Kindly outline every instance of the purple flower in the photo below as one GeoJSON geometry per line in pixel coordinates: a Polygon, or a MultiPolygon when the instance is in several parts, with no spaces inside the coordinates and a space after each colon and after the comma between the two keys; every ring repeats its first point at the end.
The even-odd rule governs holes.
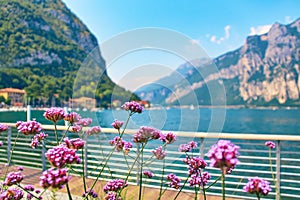
{"type": "Polygon", "coordinates": [[[127,142],[119,137],[120,136],[116,136],[114,139],[109,141],[110,145],[112,145],[116,146],[116,151],[120,152],[120,151],[124,150],[125,154],[127,155],[132,147],[132,143],[128,142],[127,142]]]}
{"type": "Polygon", "coordinates": [[[143,106],[142,106],[138,103],[134,101],[130,101],[132,102],[127,102],[122,105],[121,107],[123,110],[130,111],[132,113],[142,113],[142,112],[144,108],[143,106]]]}
{"type": "Polygon", "coordinates": [[[75,150],[81,149],[83,148],[86,142],[83,140],[79,138],[77,138],[69,140],[68,138],[64,138],[64,141],[66,145],[69,149],[77,149],[75,150]]]}
{"type": "Polygon", "coordinates": [[[160,147],[159,147],[154,150],[152,150],[152,152],[156,158],[156,159],[160,160],[164,159],[166,155],[165,150],[164,152],[161,145],[160,147]]]}
{"type": "Polygon", "coordinates": [[[194,186],[197,185],[202,187],[203,186],[207,185],[209,180],[210,180],[211,177],[209,173],[207,172],[203,172],[202,175],[202,181],[200,175],[201,174],[193,174],[191,175],[191,179],[188,181],[190,186],[194,186]]]}
{"type": "Polygon", "coordinates": [[[181,152],[189,152],[196,148],[197,148],[197,142],[192,141],[187,144],[183,144],[179,145],[178,151],[181,152]]]}
{"type": "Polygon", "coordinates": [[[160,140],[168,144],[170,144],[176,141],[176,135],[173,133],[170,132],[166,134],[161,134],[160,140]]]}
{"type": "Polygon", "coordinates": [[[60,145],[48,150],[45,154],[48,160],[51,164],[51,165],[55,167],[62,168],[66,166],[68,164],[77,163],[78,165],[81,161],[79,157],[76,153],[76,150],[74,149],[70,149],[63,145],[60,145]]]}
{"type": "Polygon", "coordinates": [[[74,124],[74,123],[79,121],[81,118],[81,117],[78,113],[74,112],[72,112],[70,113],[65,115],[64,120],[69,122],[70,124],[74,124]]]}
{"type": "Polygon", "coordinates": [[[149,139],[158,139],[160,138],[162,134],[159,130],[152,127],[143,126],[134,134],[133,138],[133,142],[138,143],[144,143],[148,142],[149,139]]]}
{"type": "Polygon", "coordinates": [[[0,123],[0,133],[7,130],[8,128],[8,126],[0,123]]]}
{"type": "Polygon", "coordinates": [[[23,171],[24,169],[24,167],[22,166],[18,166],[17,169],[19,171],[23,171]]]}
{"type": "Polygon", "coordinates": [[[266,143],[265,141],[265,146],[269,147],[270,149],[274,149],[276,147],[275,143],[274,143],[271,141],[267,141],[266,143]]]}
{"type": "Polygon", "coordinates": [[[0,143],[0,147],[3,146],[3,142],[1,140],[0,143]]]}
{"type": "Polygon", "coordinates": [[[64,109],[57,107],[52,107],[48,109],[47,109],[43,115],[46,119],[55,123],[60,120],[64,119],[67,114],[64,110],[64,109]]]}
{"type": "Polygon", "coordinates": [[[149,178],[151,178],[155,175],[151,172],[152,171],[146,170],[144,172],[143,170],[143,175],[144,175],[149,178]]]}
{"type": "Polygon", "coordinates": [[[184,161],[187,165],[188,163],[189,168],[188,173],[189,171],[189,175],[195,174],[199,174],[199,170],[204,169],[207,165],[207,164],[204,159],[203,159],[199,157],[194,157],[190,158],[188,157],[183,160],[183,163],[184,161]]]}
{"type": "Polygon", "coordinates": [[[79,124],[74,124],[74,125],[70,127],[70,131],[74,133],[77,133],[81,131],[82,130],[82,126],[78,125],[79,124]]]}
{"type": "Polygon", "coordinates": [[[117,129],[118,130],[123,126],[124,122],[124,121],[113,120],[115,121],[111,124],[113,128],[117,129]]]}
{"type": "Polygon", "coordinates": [[[89,189],[87,191],[82,194],[82,198],[83,197],[91,196],[93,198],[97,198],[98,196],[98,194],[92,189],[93,190],[89,189]]]}
{"type": "Polygon", "coordinates": [[[24,188],[26,191],[34,191],[34,189],[35,189],[33,185],[25,185],[24,188]]]}
{"type": "Polygon", "coordinates": [[[85,126],[85,127],[90,125],[92,123],[92,119],[90,118],[83,118],[81,119],[77,122],[75,124],[83,126],[85,126]]]}
{"type": "Polygon", "coordinates": [[[237,158],[239,154],[238,149],[240,148],[227,140],[219,140],[217,144],[213,145],[210,149],[207,155],[210,159],[211,163],[210,162],[210,166],[217,168],[220,168],[222,171],[222,173],[226,174],[228,170],[235,167],[238,162],[239,162],[237,158]]]}
{"type": "Polygon", "coordinates": [[[30,145],[32,148],[36,148],[39,144],[39,142],[45,139],[45,138],[49,135],[44,133],[45,132],[40,132],[42,133],[37,134],[34,136],[30,145]]]}
{"type": "Polygon", "coordinates": [[[254,194],[254,193],[258,195],[267,195],[271,190],[271,188],[268,181],[266,181],[257,177],[253,178],[248,179],[248,183],[243,187],[244,191],[249,193],[254,194]]]}
{"type": "Polygon", "coordinates": [[[172,173],[167,175],[167,180],[168,180],[170,181],[169,186],[172,188],[179,189],[180,185],[181,179],[174,174],[172,173]]]}
{"type": "Polygon", "coordinates": [[[122,200],[122,198],[120,197],[117,198],[117,194],[113,192],[108,192],[104,199],[107,200],[122,200]]]}
{"type": "Polygon", "coordinates": [[[20,183],[23,179],[24,177],[21,173],[20,171],[16,172],[12,172],[8,173],[6,178],[4,182],[4,184],[8,186],[12,186],[12,185],[20,183]]]}
{"type": "Polygon", "coordinates": [[[89,135],[91,135],[96,134],[101,132],[101,127],[99,126],[94,126],[90,128],[85,132],[89,135]]]}
{"type": "Polygon", "coordinates": [[[116,192],[123,188],[128,186],[128,183],[121,179],[114,179],[116,180],[112,180],[106,183],[107,184],[103,187],[103,191],[106,193],[110,192],[108,191],[112,191],[116,192]]]}
{"type": "Polygon", "coordinates": [[[7,190],[1,191],[0,198],[0,200],[21,200],[23,198],[23,194],[24,195],[22,190],[15,188],[8,188],[7,190]]]}
{"type": "Polygon", "coordinates": [[[55,188],[61,189],[65,183],[66,184],[71,178],[71,176],[68,176],[67,173],[67,169],[65,168],[57,169],[51,168],[46,171],[44,171],[42,176],[40,178],[40,186],[44,188],[45,189],[50,187],[55,188]]]}
{"type": "Polygon", "coordinates": [[[18,121],[16,124],[16,126],[18,130],[18,132],[22,132],[24,135],[35,134],[39,133],[42,129],[41,124],[35,121],[35,118],[34,120],[25,122],[21,121],[18,121]]]}

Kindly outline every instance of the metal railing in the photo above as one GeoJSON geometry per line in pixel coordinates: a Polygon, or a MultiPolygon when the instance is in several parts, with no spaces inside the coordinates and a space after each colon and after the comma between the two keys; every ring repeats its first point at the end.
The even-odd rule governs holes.
{"type": "MultiPolygon", "coordinates": [[[[209,159],[205,155],[213,144],[219,139],[228,139],[240,147],[240,154],[239,158],[240,162],[234,170],[232,174],[226,175],[226,196],[247,199],[255,199],[255,197],[243,192],[243,187],[247,184],[248,178],[257,176],[270,182],[272,190],[264,199],[294,199],[300,197],[300,136],[285,135],[253,134],[205,133],[195,132],[175,132],[177,136],[177,141],[167,147],[167,155],[165,159],[165,174],[174,173],[184,180],[187,178],[187,165],[181,161],[186,156],[178,151],[179,144],[188,142],[192,140],[196,141],[199,145],[194,154],[205,158],[208,163],[210,163],[209,159]],[[266,140],[273,140],[276,144],[276,148],[271,153],[271,159],[269,159],[269,150],[264,144],[266,140]],[[274,183],[270,169],[270,162],[271,162],[276,181],[274,183]],[[274,191],[277,186],[278,194],[274,191]]],[[[88,138],[86,148],[84,148],[84,169],[88,178],[95,178],[106,158],[113,148],[109,144],[109,140],[113,139],[117,134],[116,129],[103,128],[102,133],[88,138]]],[[[45,170],[51,166],[46,160],[44,154],[46,150],[52,147],[46,144],[45,148],[39,147],[35,149],[30,148],[31,136],[20,135],[14,150],[14,155],[12,159],[12,164],[17,165],[45,170]]],[[[115,152],[110,159],[101,176],[101,180],[110,180],[113,178],[126,178],[129,169],[134,162],[139,145],[135,145],[133,149],[126,157],[125,162],[123,152],[115,152]]],[[[160,184],[163,165],[163,161],[153,160],[151,150],[159,146],[159,142],[154,141],[149,143],[145,150],[144,159],[152,161],[143,167],[152,171],[156,175],[151,179],[145,179],[144,185],[151,187],[158,188],[160,184]]],[[[10,152],[18,131],[14,128],[15,124],[6,124],[10,126],[6,134],[0,134],[0,140],[5,143],[0,149],[0,163],[6,163],[10,156],[10,152]]],[[[140,171],[138,163],[135,165],[128,180],[129,184],[138,184],[138,179],[140,171]]],[[[221,185],[219,182],[210,188],[207,194],[212,195],[221,195],[221,185]]],[[[209,171],[212,177],[210,183],[217,179],[220,175],[220,170],[208,166],[205,170],[209,171]]],[[[55,126],[47,125],[43,125],[43,129],[49,134],[48,140],[54,140],[54,134],[51,134],[55,126]]],[[[136,130],[127,130],[123,137],[125,140],[130,141],[136,130]]],[[[67,127],[63,126],[58,126],[61,136],[67,127]]],[[[194,192],[193,188],[186,187],[183,191],[190,192],[194,192]]],[[[74,169],[79,169],[82,165],[75,165],[74,169]]],[[[71,132],[67,137],[76,137],[71,132]]]]}

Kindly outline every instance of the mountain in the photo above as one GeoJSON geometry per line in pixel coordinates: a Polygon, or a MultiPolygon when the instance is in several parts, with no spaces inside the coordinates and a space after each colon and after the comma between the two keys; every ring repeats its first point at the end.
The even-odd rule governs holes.
{"type": "Polygon", "coordinates": [[[243,46],[233,51],[224,54],[214,59],[200,59],[183,64],[174,72],[170,76],[163,78],[152,84],[139,89],[137,93],[141,98],[149,100],[155,103],[170,104],[192,104],[196,101],[191,101],[191,96],[195,95],[199,105],[210,105],[213,98],[215,106],[218,101],[221,105],[226,101],[226,105],[247,105],[270,106],[295,106],[300,105],[299,99],[300,81],[300,18],[292,23],[287,25],[276,23],[271,27],[268,33],[261,35],[248,36],[243,46]],[[216,94],[212,98],[211,95],[216,92],[209,88],[217,88],[221,85],[225,87],[226,98],[216,94]],[[214,71],[212,66],[216,66],[218,70],[214,71]]]}
{"type": "MultiPolygon", "coordinates": [[[[98,79],[102,76],[99,85],[94,87],[95,82],[91,82],[76,89],[77,96],[96,96],[98,105],[105,105],[110,103],[112,94],[114,94],[114,98],[124,101],[131,93],[113,83],[106,73],[105,62],[101,55],[96,37],[91,33],[83,22],[74,14],[67,7],[61,0],[0,0],[0,88],[11,87],[25,89],[27,93],[27,98],[36,103],[42,102],[48,104],[55,96],[58,103],[62,102],[73,96],[73,85],[75,79],[85,78],[76,76],[77,72],[91,55],[94,64],[100,73],[98,79]]],[[[83,79],[78,81],[83,83],[83,79]]]]}

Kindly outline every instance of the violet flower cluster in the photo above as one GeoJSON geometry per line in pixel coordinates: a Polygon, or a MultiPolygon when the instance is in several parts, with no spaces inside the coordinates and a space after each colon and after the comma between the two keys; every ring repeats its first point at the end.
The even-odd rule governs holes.
{"type": "Polygon", "coordinates": [[[18,121],[16,124],[16,128],[17,126],[18,132],[20,132],[24,134],[24,135],[35,134],[39,133],[42,129],[41,124],[34,119],[35,120],[25,122],[21,121],[18,121]]]}
{"type": "Polygon", "coordinates": [[[82,130],[82,126],[78,125],[79,124],[74,124],[74,125],[70,127],[70,132],[77,133],[78,133],[82,130]]]}
{"type": "Polygon", "coordinates": [[[216,144],[211,147],[207,155],[210,159],[211,163],[210,162],[210,166],[221,169],[223,174],[226,174],[229,170],[234,169],[238,162],[239,162],[237,158],[239,155],[239,147],[235,145],[228,140],[219,140],[216,144]]]}
{"type": "Polygon", "coordinates": [[[160,139],[161,141],[167,144],[171,144],[176,141],[176,135],[174,133],[170,132],[166,134],[161,134],[160,139]]]}
{"type": "Polygon", "coordinates": [[[133,138],[133,142],[138,143],[144,143],[148,142],[148,140],[152,139],[154,140],[159,139],[162,135],[161,131],[155,128],[146,126],[142,126],[134,135],[133,138]]]}
{"type": "Polygon", "coordinates": [[[23,191],[17,188],[9,188],[6,190],[1,191],[0,198],[0,200],[20,200],[22,199],[24,195],[23,191]]]}
{"type": "Polygon", "coordinates": [[[65,145],[70,149],[76,149],[74,150],[82,149],[86,143],[85,141],[79,138],[72,139],[66,138],[64,138],[65,145]]]}
{"type": "Polygon", "coordinates": [[[92,119],[90,118],[84,118],[80,119],[78,122],[74,123],[77,125],[84,126],[84,127],[88,126],[92,123],[92,119]]]}
{"type": "Polygon", "coordinates": [[[4,182],[4,183],[6,186],[10,186],[21,183],[21,182],[24,178],[24,177],[21,173],[20,171],[16,172],[12,172],[8,173],[6,178],[4,182]]]}
{"type": "Polygon", "coordinates": [[[154,150],[152,150],[152,152],[156,158],[156,159],[161,160],[163,160],[165,158],[166,154],[166,153],[163,149],[161,145],[160,147],[159,147],[154,150]]]}
{"type": "Polygon", "coordinates": [[[132,113],[142,113],[142,112],[144,108],[143,106],[142,106],[138,103],[134,101],[130,101],[132,102],[127,102],[122,105],[121,107],[123,110],[130,111],[132,113]]]}
{"type": "Polygon", "coordinates": [[[8,126],[0,123],[0,133],[7,130],[8,128],[8,126]]]}
{"type": "Polygon", "coordinates": [[[107,184],[103,187],[103,191],[106,193],[108,193],[110,191],[116,192],[128,186],[128,183],[121,179],[115,179],[113,180],[112,180],[106,183],[107,184]]]}
{"type": "Polygon", "coordinates": [[[96,134],[101,132],[101,127],[99,126],[94,126],[90,128],[86,131],[86,134],[91,135],[96,134]]]}
{"type": "Polygon", "coordinates": [[[178,150],[180,152],[190,152],[194,149],[197,148],[198,144],[197,146],[197,142],[193,141],[192,141],[187,144],[180,144],[178,150]]]}
{"type": "Polygon", "coordinates": [[[144,175],[149,178],[151,178],[155,175],[151,172],[152,171],[146,170],[144,172],[143,170],[143,175],[144,175]]]}
{"type": "Polygon", "coordinates": [[[276,147],[275,143],[271,141],[267,141],[266,143],[265,141],[265,146],[269,147],[271,149],[277,148],[276,147]]]}
{"type": "Polygon", "coordinates": [[[118,130],[120,130],[121,126],[122,127],[124,123],[124,121],[114,120],[114,121],[111,125],[112,127],[118,130]]]}
{"type": "Polygon", "coordinates": [[[183,159],[183,162],[187,164],[189,168],[188,170],[188,174],[190,175],[194,174],[198,175],[200,174],[200,170],[205,168],[207,165],[206,161],[202,158],[198,157],[185,157],[187,158],[183,159]]]}
{"type": "Polygon", "coordinates": [[[264,180],[257,177],[253,178],[248,179],[248,183],[243,187],[244,191],[252,194],[256,194],[260,196],[263,195],[267,195],[271,190],[270,184],[269,182],[264,180]]]}
{"type": "Polygon", "coordinates": [[[116,151],[120,152],[121,151],[123,150],[125,153],[127,155],[132,147],[133,147],[131,142],[127,142],[118,136],[117,135],[114,139],[109,141],[110,145],[116,146],[116,151]]]}
{"type": "Polygon", "coordinates": [[[107,184],[103,187],[103,191],[108,194],[105,197],[106,200],[115,200],[119,199],[121,200],[121,197],[117,198],[117,193],[124,188],[128,186],[128,183],[121,179],[115,179],[105,183],[107,184]]]}
{"type": "Polygon", "coordinates": [[[72,112],[70,113],[65,115],[64,120],[70,122],[68,123],[73,124],[77,122],[81,119],[81,117],[78,113],[74,112],[72,112]]]}
{"type": "Polygon", "coordinates": [[[172,173],[170,174],[168,174],[166,179],[170,181],[169,186],[172,188],[179,189],[180,185],[181,179],[174,174],[172,173]]]}
{"type": "Polygon", "coordinates": [[[76,153],[76,150],[74,149],[70,149],[63,145],[58,145],[60,146],[52,147],[54,148],[48,150],[45,155],[52,166],[56,167],[61,168],[65,167],[67,164],[77,163],[77,164],[81,163],[81,161],[79,157],[76,153]]]}
{"type": "Polygon", "coordinates": [[[83,196],[81,197],[85,197],[89,196],[93,198],[97,198],[98,196],[98,194],[92,189],[93,190],[89,189],[81,195],[83,196]]]}
{"type": "Polygon", "coordinates": [[[48,109],[47,109],[43,115],[46,119],[55,123],[58,121],[63,120],[67,115],[68,114],[64,111],[65,110],[59,107],[52,107],[48,109]]]}
{"type": "Polygon", "coordinates": [[[39,142],[43,140],[47,137],[48,137],[48,134],[45,134],[44,132],[40,132],[42,133],[37,134],[34,136],[30,145],[32,148],[36,148],[39,144],[39,142]]]}
{"type": "Polygon", "coordinates": [[[67,169],[65,168],[59,168],[57,169],[51,168],[46,171],[44,171],[42,176],[40,178],[40,186],[44,188],[45,189],[51,187],[54,189],[56,188],[60,189],[63,188],[64,184],[66,184],[71,178],[71,176],[68,176],[67,173],[67,169]]]}
{"type": "Polygon", "coordinates": [[[211,177],[209,173],[207,172],[203,172],[201,175],[201,176],[198,174],[193,174],[191,175],[191,179],[188,181],[190,186],[195,186],[197,185],[202,187],[208,184],[208,180],[209,181],[211,177]]]}

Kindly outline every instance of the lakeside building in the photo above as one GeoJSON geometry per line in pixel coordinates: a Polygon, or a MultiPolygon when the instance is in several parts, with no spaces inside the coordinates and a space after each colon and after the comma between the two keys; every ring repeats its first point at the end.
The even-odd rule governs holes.
{"type": "Polygon", "coordinates": [[[19,107],[23,107],[24,103],[24,97],[26,94],[25,90],[21,90],[16,88],[3,88],[5,89],[0,89],[0,96],[3,96],[5,99],[6,100],[10,99],[11,101],[11,105],[14,106],[19,107]]]}
{"type": "Polygon", "coordinates": [[[95,98],[85,97],[81,97],[79,98],[75,98],[69,99],[69,107],[74,108],[81,108],[92,109],[96,107],[96,100],[95,98]]]}

